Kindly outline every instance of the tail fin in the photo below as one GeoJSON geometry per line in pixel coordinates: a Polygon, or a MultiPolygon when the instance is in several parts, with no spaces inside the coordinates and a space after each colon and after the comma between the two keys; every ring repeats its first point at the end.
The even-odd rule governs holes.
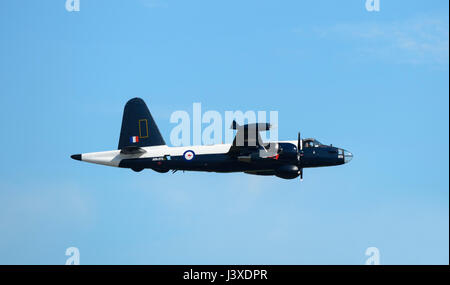
{"type": "Polygon", "coordinates": [[[129,146],[138,147],[165,145],[165,142],[144,101],[139,98],[133,98],[127,102],[124,108],[120,137],[118,147],[119,150],[129,146]]]}

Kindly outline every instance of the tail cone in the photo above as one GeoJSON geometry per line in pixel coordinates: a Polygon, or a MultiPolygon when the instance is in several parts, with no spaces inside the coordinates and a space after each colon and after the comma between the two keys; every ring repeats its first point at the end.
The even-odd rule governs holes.
{"type": "Polygon", "coordinates": [[[72,159],[81,161],[81,154],[73,154],[75,155],[71,155],[71,157],[72,159]]]}

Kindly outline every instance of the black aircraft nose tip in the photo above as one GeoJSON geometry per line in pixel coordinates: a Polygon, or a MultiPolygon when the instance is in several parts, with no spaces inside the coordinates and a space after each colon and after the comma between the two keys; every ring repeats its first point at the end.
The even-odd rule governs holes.
{"type": "Polygon", "coordinates": [[[71,157],[72,159],[81,161],[81,154],[73,154],[75,155],[71,155],[71,157]]]}

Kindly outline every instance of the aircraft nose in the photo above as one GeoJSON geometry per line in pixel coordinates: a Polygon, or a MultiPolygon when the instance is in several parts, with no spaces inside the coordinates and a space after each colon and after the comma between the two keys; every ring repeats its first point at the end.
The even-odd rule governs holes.
{"type": "Polygon", "coordinates": [[[344,150],[344,163],[347,163],[351,161],[353,157],[353,154],[350,152],[346,150],[344,150]]]}

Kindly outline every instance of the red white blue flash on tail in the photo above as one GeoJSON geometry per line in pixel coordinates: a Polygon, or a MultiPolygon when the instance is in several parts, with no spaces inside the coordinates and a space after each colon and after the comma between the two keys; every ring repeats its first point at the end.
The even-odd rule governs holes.
{"type": "Polygon", "coordinates": [[[139,142],[139,137],[137,136],[132,136],[131,138],[130,136],[130,141],[131,143],[135,143],[139,142]]]}

